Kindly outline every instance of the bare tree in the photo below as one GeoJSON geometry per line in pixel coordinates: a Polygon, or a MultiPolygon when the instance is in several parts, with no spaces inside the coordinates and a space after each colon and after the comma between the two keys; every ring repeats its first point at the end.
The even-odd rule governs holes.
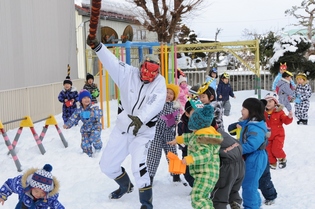
{"type": "Polygon", "coordinates": [[[292,6],[292,8],[285,11],[285,14],[288,15],[293,16],[298,19],[298,24],[293,24],[296,26],[301,26],[301,25],[307,28],[307,36],[309,40],[311,40],[315,33],[313,26],[314,17],[315,11],[315,0],[303,0],[300,6],[292,6]],[[307,13],[307,14],[304,15],[298,12],[303,11],[307,13]]]}
{"type": "Polygon", "coordinates": [[[142,25],[148,30],[157,33],[159,42],[171,43],[173,36],[176,31],[177,25],[185,16],[198,9],[201,9],[200,6],[203,2],[208,2],[205,0],[150,0],[152,1],[144,0],[125,0],[136,5],[136,9],[134,10],[137,16],[141,15],[142,21],[142,25]]]}

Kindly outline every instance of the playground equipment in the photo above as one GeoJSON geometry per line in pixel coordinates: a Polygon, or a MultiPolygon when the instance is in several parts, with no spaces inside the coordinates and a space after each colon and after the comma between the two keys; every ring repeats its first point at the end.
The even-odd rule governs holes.
{"type": "MultiPolygon", "coordinates": [[[[65,139],[65,138],[62,133],[60,127],[59,129],[58,124],[54,116],[52,115],[50,115],[50,116],[42,120],[46,120],[45,125],[46,126],[44,126],[39,138],[42,142],[43,140],[43,139],[46,133],[49,126],[50,125],[54,125],[57,131],[64,146],[66,148],[68,147],[68,143],[65,139]]],[[[36,121],[38,122],[42,121],[41,119],[40,121],[36,121]]]]}
{"type": "Polygon", "coordinates": [[[60,137],[66,149],[67,146],[68,148],[68,144],[63,135],[60,128],[58,127],[57,122],[53,115],[48,116],[48,117],[41,120],[35,122],[39,122],[45,120],[46,120],[45,126],[44,126],[42,131],[40,137],[39,137],[34,128],[34,125],[29,115],[22,118],[9,121],[2,123],[0,119],[0,130],[3,137],[5,141],[5,143],[9,150],[8,155],[11,154],[12,157],[14,161],[18,171],[22,172],[21,165],[15,151],[15,146],[16,148],[19,139],[22,132],[23,128],[28,127],[29,127],[32,133],[36,143],[42,155],[45,154],[46,151],[42,143],[43,140],[49,125],[53,125],[55,126],[60,137]],[[17,122],[18,121],[22,121],[20,122],[20,126],[18,129],[12,144],[4,129],[4,125],[15,122],[17,122]]]}
{"type": "Polygon", "coordinates": [[[5,141],[6,146],[7,146],[12,157],[17,168],[18,172],[21,172],[22,171],[20,162],[12,145],[5,131],[4,130],[3,124],[2,124],[0,120],[0,130],[3,137],[5,141]]]}
{"type": "MultiPolygon", "coordinates": [[[[181,45],[167,44],[156,42],[134,42],[126,41],[125,43],[113,44],[105,44],[105,46],[110,47],[117,58],[130,65],[137,66],[141,63],[144,56],[144,50],[147,50],[145,54],[155,54],[160,56],[160,74],[165,77],[166,83],[177,83],[177,66],[177,53],[209,52],[217,52],[224,51],[232,54],[246,66],[250,70],[255,74],[255,82],[254,86],[255,94],[259,93],[257,98],[261,98],[261,83],[259,59],[259,44],[258,40],[249,40],[251,41],[229,42],[221,42],[198,44],[187,44],[181,45]],[[253,63],[247,60],[243,60],[237,53],[241,51],[249,52],[254,55],[253,63]]],[[[109,95],[109,77],[107,73],[105,73],[106,77],[105,86],[106,84],[106,95],[109,95]]],[[[115,86],[116,97],[119,101],[119,89],[115,86]]],[[[109,113],[110,112],[108,102],[109,97],[106,97],[107,109],[107,113],[109,113]]],[[[97,56],[91,53],[85,53],[93,56],[87,56],[87,60],[97,56]]],[[[110,119],[108,114],[107,115],[107,125],[109,128],[110,119]]]]}

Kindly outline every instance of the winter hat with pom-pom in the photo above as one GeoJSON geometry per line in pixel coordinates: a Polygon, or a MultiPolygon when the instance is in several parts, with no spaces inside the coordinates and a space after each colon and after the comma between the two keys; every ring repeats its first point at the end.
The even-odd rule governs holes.
{"type": "Polygon", "coordinates": [[[204,107],[195,109],[195,110],[191,116],[188,123],[188,128],[191,130],[198,130],[203,128],[210,127],[213,119],[214,117],[214,110],[212,106],[210,105],[204,105],[204,107]]]}
{"type": "Polygon", "coordinates": [[[38,188],[42,190],[47,193],[48,193],[53,190],[54,187],[53,182],[53,177],[51,173],[52,169],[52,166],[49,164],[45,164],[43,168],[38,170],[33,174],[30,182],[30,186],[33,188],[38,188]]]}
{"type": "Polygon", "coordinates": [[[271,100],[275,100],[273,101],[277,104],[279,104],[278,95],[275,93],[268,93],[265,97],[264,99],[267,101],[271,100]]]}
{"type": "Polygon", "coordinates": [[[70,84],[72,87],[72,81],[70,80],[70,76],[67,76],[65,80],[63,81],[63,85],[68,84],[70,84]]]}
{"type": "Polygon", "coordinates": [[[88,98],[92,99],[90,92],[84,89],[80,91],[79,94],[79,102],[82,102],[82,99],[85,97],[90,97],[88,98]]]}

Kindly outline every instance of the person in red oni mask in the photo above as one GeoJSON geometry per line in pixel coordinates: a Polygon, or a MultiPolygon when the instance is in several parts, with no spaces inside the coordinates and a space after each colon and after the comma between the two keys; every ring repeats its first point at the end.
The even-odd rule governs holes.
{"type": "Polygon", "coordinates": [[[91,40],[88,36],[87,43],[94,50],[111,77],[120,89],[120,93],[122,108],[116,120],[116,125],[109,136],[109,140],[103,152],[100,162],[101,169],[109,178],[114,179],[119,186],[117,190],[113,191],[109,196],[110,199],[120,199],[124,194],[132,192],[133,186],[125,169],[121,165],[127,156],[131,154],[131,168],[136,184],[139,189],[139,197],[141,205],[141,209],[153,209],[152,198],[152,188],[146,162],[147,157],[147,153],[150,143],[154,139],[155,129],[155,125],[158,113],[162,110],[165,103],[166,93],[166,85],[164,77],[159,74],[159,59],[153,54],[146,55],[142,63],[139,68],[129,65],[119,60],[102,44],[96,39],[91,40]]]}

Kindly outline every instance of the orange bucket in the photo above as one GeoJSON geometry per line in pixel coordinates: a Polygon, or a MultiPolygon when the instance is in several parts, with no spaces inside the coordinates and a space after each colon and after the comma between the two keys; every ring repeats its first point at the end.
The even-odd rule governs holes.
{"type": "Polygon", "coordinates": [[[186,171],[186,165],[182,163],[182,162],[178,157],[178,156],[171,152],[168,152],[167,156],[169,160],[169,172],[175,174],[184,174],[186,171]]]}

